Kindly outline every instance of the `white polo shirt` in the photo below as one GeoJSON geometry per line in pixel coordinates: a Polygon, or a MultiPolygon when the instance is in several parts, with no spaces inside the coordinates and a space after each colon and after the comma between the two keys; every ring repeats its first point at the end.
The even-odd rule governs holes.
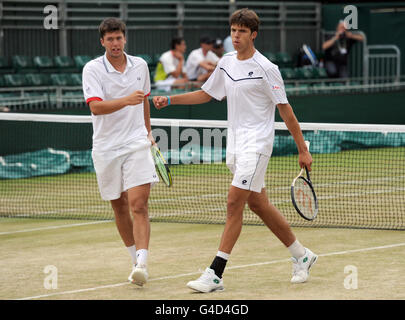
{"type": "MultiPolygon", "coordinates": [[[[172,72],[174,72],[175,71],[180,61],[173,55],[173,51],[171,50],[170,50],[166,52],[160,57],[160,62],[162,63],[164,70],[168,77],[172,72]]],[[[185,64],[183,64],[182,72],[183,70],[184,74],[186,71],[185,64]]]]}
{"type": "Polygon", "coordinates": [[[288,103],[282,78],[277,65],[274,64],[256,50],[253,56],[246,60],[238,60],[236,51],[223,56],[213,73],[202,87],[205,92],[216,99],[221,101],[225,96],[227,100],[228,124],[227,153],[238,154],[249,152],[255,152],[270,156],[272,152],[274,137],[274,121],[276,104],[288,103]]]}
{"type": "Polygon", "coordinates": [[[205,69],[200,67],[199,65],[202,61],[206,60],[216,64],[219,60],[218,56],[214,55],[216,54],[211,51],[208,51],[206,56],[204,56],[202,48],[201,48],[191,51],[187,59],[186,64],[187,75],[190,80],[195,80],[198,76],[207,72],[205,69]]]}
{"type": "MultiPolygon", "coordinates": [[[[143,90],[147,97],[150,93],[150,78],[147,64],[143,59],[124,53],[127,60],[126,69],[122,73],[116,70],[107,59],[106,55],[97,58],[89,62],[84,66],[83,73],[83,90],[85,99],[87,104],[91,101],[96,100],[103,101],[117,99],[127,96],[137,90],[143,90]]],[[[129,105],[115,112],[109,114],[97,115],[92,114],[93,132],[93,151],[103,152],[118,149],[132,141],[147,138],[147,132],[144,120],[144,109],[143,102],[137,105],[129,105]]]]}

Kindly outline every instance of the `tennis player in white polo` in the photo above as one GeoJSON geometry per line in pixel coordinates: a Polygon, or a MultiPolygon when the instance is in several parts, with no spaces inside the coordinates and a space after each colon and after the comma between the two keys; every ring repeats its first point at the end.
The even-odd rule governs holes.
{"type": "Polygon", "coordinates": [[[120,236],[132,256],[133,266],[132,272],[129,277],[129,281],[142,286],[148,279],[147,266],[148,250],[150,235],[150,227],[148,213],[148,200],[152,183],[157,183],[158,179],[150,150],[151,144],[155,143],[151,134],[150,115],[150,108],[147,96],[150,94],[150,83],[149,72],[146,62],[140,58],[128,55],[124,51],[126,40],[125,36],[126,26],[121,20],[114,18],[106,18],[100,25],[99,30],[101,43],[105,50],[105,54],[87,63],[83,70],[83,88],[84,96],[92,114],[93,132],[93,143],[92,156],[101,197],[105,200],[109,200],[115,215],[115,220],[120,236]]]}
{"type": "Polygon", "coordinates": [[[243,8],[233,13],[230,20],[232,42],[236,50],[223,56],[213,73],[199,91],[168,97],[154,97],[153,102],[158,109],[171,104],[199,104],[209,102],[212,97],[218,100],[227,99],[228,121],[227,153],[226,162],[233,175],[233,181],[228,193],[226,222],[218,252],[212,263],[197,280],[188,282],[187,286],[197,291],[208,292],[224,289],[222,277],[229,256],[241,232],[245,204],[262,219],[265,224],[291,252],[293,264],[293,273],[291,282],[296,283],[304,282],[308,279],[310,267],[316,262],[317,256],[299,243],[285,218],[268,199],[264,183],[267,166],[272,152],[274,136],[274,119],[276,106],[294,139],[299,153],[299,167],[306,166],[310,171],[312,158],[306,146],[299,124],[287,99],[282,78],[277,66],[271,62],[255,49],[254,42],[258,32],[259,19],[254,11],[243,8]]]}

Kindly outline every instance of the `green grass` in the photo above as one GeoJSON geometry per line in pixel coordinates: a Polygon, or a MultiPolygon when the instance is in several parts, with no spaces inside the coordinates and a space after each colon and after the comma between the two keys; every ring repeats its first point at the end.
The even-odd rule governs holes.
{"type": "Polygon", "coordinates": [[[405,299],[405,292],[402,285],[405,281],[402,256],[405,252],[403,233],[397,231],[319,228],[292,228],[299,241],[319,255],[318,263],[311,269],[309,282],[299,285],[290,284],[291,264],[289,252],[268,229],[262,226],[244,226],[240,237],[232,253],[224,274],[225,291],[208,294],[196,294],[186,287],[187,282],[197,278],[211,262],[217,250],[223,225],[164,223],[152,223],[148,265],[150,281],[142,288],[128,284],[127,278],[131,270],[130,257],[119,236],[114,222],[70,226],[84,221],[60,221],[49,219],[16,219],[4,218],[0,224],[0,299],[19,299],[23,298],[53,300],[61,299],[74,300],[82,299],[175,300],[210,300],[237,299],[241,300],[326,299],[405,299]],[[346,289],[344,285],[346,265],[357,267],[358,289],[346,289]],[[45,277],[44,268],[50,265],[57,267],[57,289],[46,289],[44,285],[45,277]]]}
{"type": "MultiPolygon", "coordinates": [[[[405,196],[405,148],[377,148],[375,149],[343,151],[335,154],[313,154],[314,162],[311,176],[319,199],[319,215],[315,221],[309,223],[301,219],[293,209],[290,198],[290,183],[299,171],[297,156],[276,156],[271,158],[266,179],[266,185],[269,198],[283,213],[293,226],[332,226],[366,228],[405,229],[405,211],[403,207],[403,200],[405,196]]],[[[94,173],[74,173],[64,175],[11,180],[0,180],[0,189],[1,197],[0,216],[17,217],[34,217],[84,219],[113,219],[109,203],[100,198],[94,173]]],[[[224,163],[210,164],[171,165],[174,183],[170,189],[160,182],[152,190],[149,205],[151,218],[155,221],[219,223],[223,223],[225,218],[227,192],[232,179],[231,174],[224,163]]],[[[261,221],[247,209],[244,218],[246,224],[261,224],[261,221]]]]}

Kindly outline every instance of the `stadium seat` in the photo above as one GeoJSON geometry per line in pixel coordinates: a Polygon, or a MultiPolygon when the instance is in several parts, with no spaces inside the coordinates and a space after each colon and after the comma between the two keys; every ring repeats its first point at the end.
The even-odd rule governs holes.
{"type": "Polygon", "coordinates": [[[32,86],[42,86],[47,85],[49,84],[49,80],[48,76],[44,74],[40,74],[36,73],[37,74],[28,73],[30,74],[25,74],[27,85],[32,86]]]}
{"type": "Polygon", "coordinates": [[[280,67],[291,67],[293,66],[293,62],[291,56],[286,52],[279,52],[275,54],[275,59],[276,59],[274,63],[275,63],[280,67]]]}
{"type": "Polygon", "coordinates": [[[302,68],[297,68],[295,69],[298,79],[302,79],[303,80],[308,79],[312,79],[313,77],[313,73],[312,68],[304,67],[300,67],[302,68]]]}
{"type": "Polygon", "coordinates": [[[76,86],[82,86],[82,75],[79,73],[74,73],[70,74],[70,81],[71,85],[76,86]]]}
{"type": "Polygon", "coordinates": [[[148,63],[148,68],[151,70],[155,69],[156,65],[154,64],[154,60],[151,55],[145,54],[140,54],[136,55],[140,58],[141,58],[146,61],[147,65],[148,63]]]}
{"type": "Polygon", "coordinates": [[[322,78],[327,78],[328,76],[326,72],[326,68],[316,67],[312,69],[314,79],[315,78],[319,78],[324,79],[322,78]]]}
{"type": "Polygon", "coordinates": [[[12,64],[14,68],[17,72],[30,73],[36,72],[37,71],[33,64],[32,58],[27,56],[21,55],[16,55],[12,57],[12,64]]]}
{"type": "Polygon", "coordinates": [[[52,85],[57,86],[70,86],[71,84],[71,79],[69,74],[66,74],[62,73],[60,74],[52,74],[50,75],[51,83],[52,85]]]}
{"type": "Polygon", "coordinates": [[[56,68],[57,68],[59,73],[76,72],[80,72],[79,68],[76,67],[75,63],[71,57],[69,56],[55,56],[54,59],[54,64],[56,68]]]}
{"type": "Polygon", "coordinates": [[[79,71],[81,71],[84,66],[87,62],[91,61],[93,59],[90,56],[86,55],[77,55],[75,56],[74,57],[74,61],[77,68],[79,68],[79,71]]]}
{"type": "Polygon", "coordinates": [[[5,86],[10,87],[17,87],[26,86],[27,84],[25,76],[21,74],[5,74],[4,77],[5,86]]]}
{"type": "Polygon", "coordinates": [[[263,55],[272,62],[275,63],[276,63],[276,55],[274,53],[270,52],[263,52],[263,55]]]}
{"type": "Polygon", "coordinates": [[[47,73],[53,72],[57,72],[57,69],[54,68],[54,64],[52,59],[48,56],[35,56],[33,59],[34,66],[41,72],[49,72],[47,73]]]}
{"type": "Polygon", "coordinates": [[[294,69],[290,68],[281,68],[280,71],[281,74],[283,79],[286,80],[296,79],[296,73],[294,69]]]}
{"type": "Polygon", "coordinates": [[[0,57],[0,73],[4,74],[9,73],[14,73],[14,70],[11,64],[9,59],[6,57],[0,57]]]}

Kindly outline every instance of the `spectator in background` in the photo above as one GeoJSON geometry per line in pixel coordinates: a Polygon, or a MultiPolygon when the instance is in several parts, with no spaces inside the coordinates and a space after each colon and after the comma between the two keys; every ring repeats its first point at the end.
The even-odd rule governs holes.
{"type": "Polygon", "coordinates": [[[187,75],[190,81],[196,81],[205,82],[213,72],[219,59],[212,51],[213,47],[213,40],[209,36],[203,35],[200,39],[200,48],[193,50],[189,55],[186,64],[187,75]]]}
{"type": "Polygon", "coordinates": [[[180,88],[184,88],[188,80],[186,73],[185,62],[184,56],[186,49],[186,45],[185,40],[181,37],[174,37],[171,42],[171,50],[168,51],[162,54],[157,65],[156,71],[154,79],[157,89],[166,91],[170,91],[173,87],[180,88]]]}
{"type": "Polygon", "coordinates": [[[219,38],[217,38],[214,42],[212,51],[219,57],[217,58],[222,58],[222,57],[224,54],[224,50],[223,41],[219,38]]]}
{"type": "Polygon", "coordinates": [[[336,32],[335,35],[323,43],[322,48],[325,52],[325,67],[329,77],[336,78],[345,78],[349,77],[348,66],[348,57],[352,46],[355,42],[364,40],[363,36],[359,34],[354,34],[346,29],[345,21],[340,20],[336,28],[336,32]]]}
{"type": "Polygon", "coordinates": [[[230,35],[229,36],[225,38],[223,43],[224,47],[225,54],[226,53],[227,53],[235,51],[235,50],[232,43],[232,39],[230,35]]]}

